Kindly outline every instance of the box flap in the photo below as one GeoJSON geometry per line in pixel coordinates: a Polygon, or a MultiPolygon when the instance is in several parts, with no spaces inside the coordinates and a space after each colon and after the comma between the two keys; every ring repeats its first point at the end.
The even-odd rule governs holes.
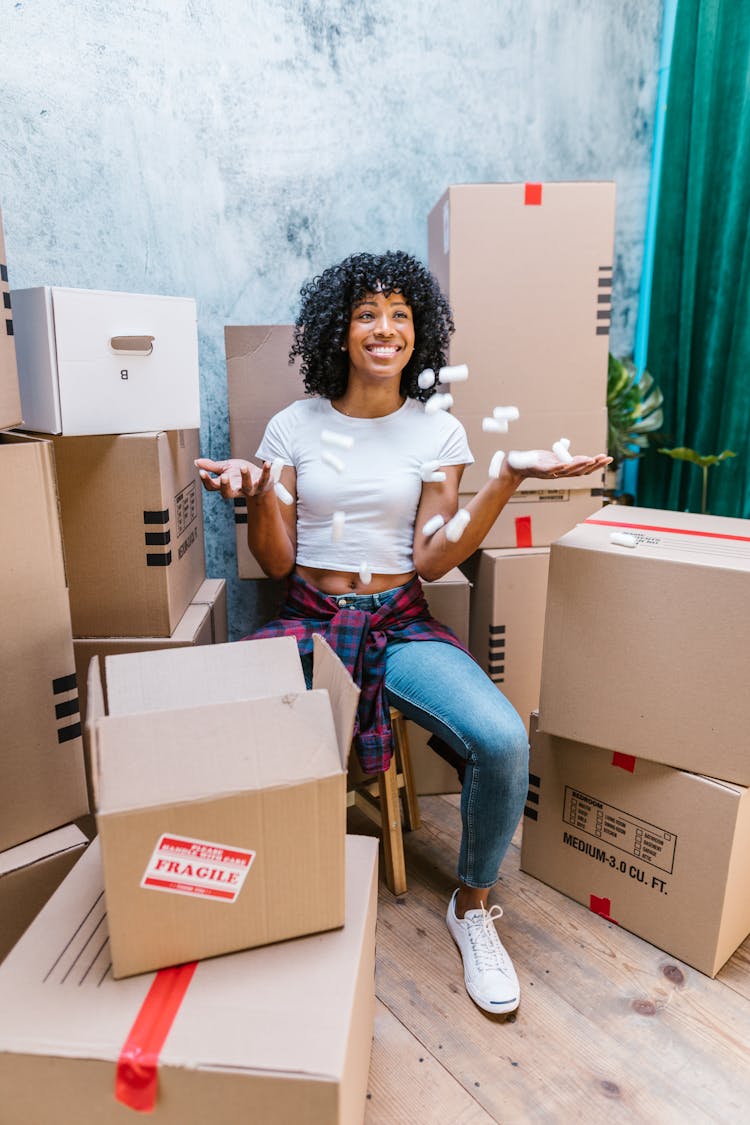
{"type": "Polygon", "coordinates": [[[163,649],[145,652],[112,655],[105,658],[108,711],[112,715],[195,707],[200,705],[254,699],[290,692],[304,692],[306,687],[296,640],[292,636],[190,648],[163,649]]]}
{"type": "Polygon", "coordinates": [[[327,692],[303,690],[274,697],[128,715],[110,715],[94,723],[96,754],[94,766],[97,812],[101,814],[184,802],[209,800],[222,794],[287,786],[340,773],[341,768],[335,727],[327,692]]]}
{"type": "Polygon", "coordinates": [[[87,838],[76,825],[71,824],[44,834],[0,853],[0,877],[9,873],[72,849],[81,847],[87,843],[87,838]]]}
{"type": "Polygon", "coordinates": [[[360,691],[348,672],[333,650],[322,636],[315,634],[313,638],[314,648],[313,681],[313,689],[324,689],[328,692],[336,733],[342,769],[346,770],[352,741],[352,735],[360,691]]]}

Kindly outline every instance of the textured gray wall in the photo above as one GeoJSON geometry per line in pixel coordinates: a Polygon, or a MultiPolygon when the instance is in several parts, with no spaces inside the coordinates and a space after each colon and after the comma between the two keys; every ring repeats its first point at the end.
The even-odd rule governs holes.
{"type": "MultiPolygon", "coordinates": [[[[426,259],[426,214],[449,183],[613,178],[618,191],[612,350],[619,355],[632,350],[645,222],[662,11],[661,0],[238,0],[148,0],[124,4],[103,0],[0,0],[0,190],[12,287],[46,284],[194,296],[198,298],[204,454],[219,457],[229,453],[223,337],[224,323],[284,323],[293,318],[299,285],[309,276],[352,250],[402,248],[426,259]]],[[[238,581],[230,505],[206,496],[208,573],[228,577],[233,637],[248,631],[270,606],[276,586],[238,581]]]]}

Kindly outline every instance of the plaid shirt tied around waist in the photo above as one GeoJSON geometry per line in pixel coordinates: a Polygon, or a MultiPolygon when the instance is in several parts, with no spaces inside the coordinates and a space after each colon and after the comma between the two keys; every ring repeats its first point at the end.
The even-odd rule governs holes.
{"type": "Polygon", "coordinates": [[[389,711],[385,698],[385,656],[387,643],[397,641],[443,641],[467,651],[452,631],[430,615],[419,578],[415,576],[398,593],[371,613],[354,607],[340,607],[334,599],[294,574],[290,578],[286,600],[278,617],[244,640],[251,640],[289,635],[296,637],[302,656],[313,652],[313,633],[322,635],[338,656],[360,689],[353,744],[363,769],[367,774],[388,770],[393,748],[389,711]]]}

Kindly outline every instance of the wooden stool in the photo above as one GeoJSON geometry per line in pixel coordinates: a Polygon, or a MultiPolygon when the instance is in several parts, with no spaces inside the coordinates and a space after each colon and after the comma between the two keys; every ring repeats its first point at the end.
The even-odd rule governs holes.
{"type": "Polygon", "coordinates": [[[403,807],[403,829],[410,830],[419,828],[421,823],[412,769],[406,722],[402,713],[393,706],[390,710],[394,750],[388,770],[375,776],[363,773],[355,754],[351,755],[349,764],[347,806],[355,805],[380,827],[383,845],[386,883],[394,895],[404,894],[407,890],[402,831],[402,817],[400,803],[403,807]]]}

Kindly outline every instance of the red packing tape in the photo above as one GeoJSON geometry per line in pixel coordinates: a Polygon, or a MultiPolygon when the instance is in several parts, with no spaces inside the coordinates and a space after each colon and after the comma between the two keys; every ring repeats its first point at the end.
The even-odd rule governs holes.
{"type": "Polygon", "coordinates": [[[515,524],[516,546],[519,548],[527,548],[532,547],[533,543],[532,537],[531,516],[524,516],[515,518],[515,524]]]}
{"type": "Polygon", "coordinates": [[[639,530],[669,533],[681,535],[690,535],[715,539],[737,541],[750,543],[750,536],[746,536],[704,531],[693,529],[641,524],[617,521],[611,521],[588,518],[583,523],[620,528],[629,528],[639,530]]]}
{"type": "Polygon", "coordinates": [[[118,1059],[115,1086],[115,1096],[117,1100],[132,1109],[142,1112],[152,1112],[156,1106],[159,1055],[197,966],[197,961],[161,970],[156,975],[136,1017],[118,1059]]]}
{"type": "Polygon", "coordinates": [[[590,898],[589,910],[603,917],[614,924],[618,924],[611,916],[610,912],[611,908],[611,900],[605,897],[601,898],[592,894],[591,893],[590,898]]]}
{"type": "Polygon", "coordinates": [[[524,205],[528,206],[532,205],[539,206],[542,204],[542,183],[525,183],[524,205]]]}
{"type": "Polygon", "coordinates": [[[634,773],[636,761],[636,756],[618,752],[613,752],[611,765],[614,767],[619,767],[629,772],[634,773]]]}

